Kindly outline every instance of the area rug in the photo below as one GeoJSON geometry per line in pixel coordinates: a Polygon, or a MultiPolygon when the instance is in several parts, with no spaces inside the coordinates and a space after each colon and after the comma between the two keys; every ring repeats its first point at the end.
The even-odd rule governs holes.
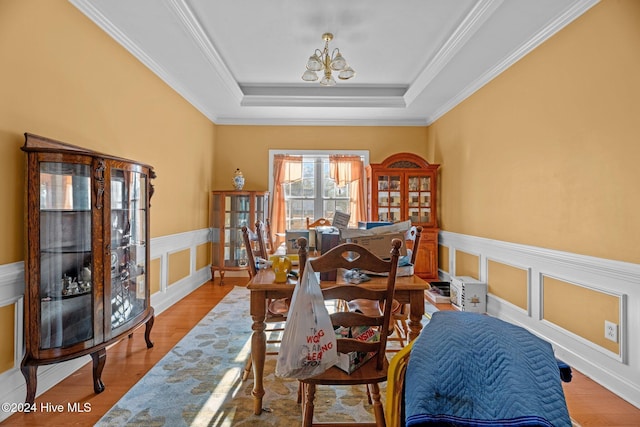
{"type": "MultiPolygon", "coordinates": [[[[260,416],[253,415],[252,377],[242,382],[242,375],[247,359],[250,355],[251,321],[249,314],[249,291],[243,287],[235,287],[162,359],[101,418],[96,425],[101,427],[116,426],[277,426],[301,424],[301,409],[297,401],[298,382],[274,376],[276,356],[267,356],[264,375],[265,395],[262,402],[265,409],[260,416]]],[[[331,387],[318,387],[314,417],[316,422],[372,422],[374,418],[367,400],[365,387],[331,387]]],[[[384,386],[381,390],[384,401],[384,386]]]]}

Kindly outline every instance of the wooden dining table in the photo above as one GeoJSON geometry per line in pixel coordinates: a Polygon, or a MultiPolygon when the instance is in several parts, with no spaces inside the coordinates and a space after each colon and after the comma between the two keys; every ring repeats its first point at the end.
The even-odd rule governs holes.
{"type": "MultiPolygon", "coordinates": [[[[259,415],[262,411],[262,400],[265,393],[263,379],[266,351],[265,321],[267,312],[267,301],[274,299],[291,298],[297,281],[290,278],[287,283],[275,283],[275,272],[271,269],[262,269],[251,279],[247,286],[250,291],[250,312],[253,322],[252,327],[251,350],[254,384],[252,394],[254,398],[254,414],[259,415]]],[[[410,305],[409,319],[408,323],[410,341],[419,335],[422,328],[421,320],[424,314],[424,291],[430,287],[426,281],[417,276],[396,277],[394,298],[401,303],[410,305]]],[[[386,288],[387,278],[372,276],[371,280],[357,285],[373,289],[386,288]]],[[[342,275],[338,273],[336,281],[321,281],[320,286],[324,288],[337,285],[356,286],[348,283],[342,279],[342,275]]]]}

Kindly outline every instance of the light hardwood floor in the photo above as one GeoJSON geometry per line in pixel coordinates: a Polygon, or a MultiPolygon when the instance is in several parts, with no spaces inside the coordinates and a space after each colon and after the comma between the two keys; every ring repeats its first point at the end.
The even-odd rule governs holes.
{"type": "MultiPolygon", "coordinates": [[[[104,392],[97,395],[93,393],[91,363],[87,364],[63,381],[37,398],[35,402],[39,404],[47,402],[67,408],[67,403],[87,403],[91,405],[90,411],[79,413],[65,411],[61,413],[47,413],[15,414],[0,424],[4,427],[13,426],[27,427],[48,426],[90,426],[96,422],[155,364],[207,313],[236,285],[244,285],[248,279],[227,277],[223,286],[210,282],[202,286],[155,318],[151,336],[155,347],[147,350],[144,340],[144,328],[139,328],[131,339],[125,339],[107,350],[107,359],[102,378],[106,388],[104,392]]],[[[600,386],[574,369],[572,382],[563,384],[569,411],[573,419],[581,426],[640,426],[640,410],[600,386]]]]}

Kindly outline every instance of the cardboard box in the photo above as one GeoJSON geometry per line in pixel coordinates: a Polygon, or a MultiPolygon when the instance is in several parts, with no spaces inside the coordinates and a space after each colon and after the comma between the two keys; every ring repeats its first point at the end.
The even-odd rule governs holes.
{"type": "Polygon", "coordinates": [[[349,239],[350,242],[358,244],[366,248],[375,255],[383,259],[390,259],[391,243],[392,239],[396,238],[404,242],[400,249],[400,255],[404,257],[407,253],[405,242],[405,233],[400,232],[396,233],[381,234],[368,236],[353,237],[349,239]]]}
{"type": "Polygon", "coordinates": [[[468,276],[462,276],[460,277],[453,277],[450,283],[450,299],[453,306],[461,311],[465,311],[481,313],[486,313],[487,295],[487,284],[468,276]]]}
{"type": "Polygon", "coordinates": [[[320,254],[324,253],[333,247],[340,244],[340,234],[339,230],[331,228],[327,228],[323,229],[316,229],[316,248],[320,254]]]}
{"type": "MultiPolygon", "coordinates": [[[[356,370],[378,353],[376,352],[353,352],[345,354],[339,353],[338,355],[339,359],[335,366],[347,373],[350,374],[356,370]]],[[[341,338],[348,337],[358,339],[362,341],[373,342],[379,341],[379,331],[367,326],[358,326],[349,328],[341,327],[336,330],[335,331],[337,338],[341,338]]]]}
{"type": "MultiPolygon", "coordinates": [[[[336,230],[335,232],[325,233],[318,233],[318,249],[321,254],[325,253],[334,247],[340,245],[340,233],[336,230]]],[[[335,281],[337,277],[337,270],[320,273],[320,281],[335,281]]]]}
{"type": "Polygon", "coordinates": [[[358,228],[361,229],[370,229],[382,226],[390,225],[394,224],[392,222],[384,221],[372,221],[374,222],[359,221],[358,224],[358,228]]]}
{"type": "Polygon", "coordinates": [[[309,230],[286,230],[285,232],[286,254],[297,254],[299,248],[297,244],[297,240],[299,237],[303,237],[307,239],[307,242],[309,242],[309,230]]]}

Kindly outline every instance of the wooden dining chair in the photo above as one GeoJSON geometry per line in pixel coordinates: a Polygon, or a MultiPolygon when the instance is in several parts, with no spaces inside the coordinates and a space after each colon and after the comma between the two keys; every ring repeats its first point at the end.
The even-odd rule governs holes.
{"type": "MultiPolygon", "coordinates": [[[[284,328],[283,324],[286,320],[290,303],[289,299],[270,299],[265,301],[266,307],[266,312],[265,323],[275,324],[275,326],[270,328],[265,328],[264,332],[268,334],[274,332],[282,332],[284,328]]],[[[302,276],[307,259],[307,239],[300,237],[297,242],[298,244],[298,258],[299,260],[298,281],[302,276]]],[[[252,363],[251,355],[249,354],[242,377],[242,381],[245,381],[251,373],[252,363]]],[[[282,340],[278,337],[277,339],[267,339],[266,344],[279,344],[282,340]]],[[[265,355],[277,355],[278,351],[267,351],[265,355]]],[[[243,237],[245,233],[245,227],[243,227],[243,237]]],[[[255,275],[257,271],[254,266],[255,275]]]]}
{"type": "Polygon", "coordinates": [[[266,218],[265,220],[263,234],[265,236],[264,240],[266,247],[266,252],[270,255],[274,254],[276,251],[273,235],[271,229],[270,219],[266,218]]]}
{"type": "Polygon", "coordinates": [[[259,233],[260,225],[259,220],[256,224],[256,231],[254,231],[245,226],[241,228],[245,250],[247,254],[248,270],[250,278],[254,277],[257,273],[256,262],[256,257],[265,257],[265,253],[263,251],[264,243],[261,243],[262,240],[259,233]]]}
{"type": "MultiPolygon", "coordinates": [[[[399,342],[401,347],[404,347],[409,341],[409,329],[408,325],[409,305],[400,303],[394,299],[392,309],[392,317],[394,324],[394,331],[396,335],[390,339],[399,342]]],[[[407,246],[411,243],[411,265],[415,267],[423,226],[415,226],[408,231],[406,236],[407,246]]]]}
{"type": "MultiPolygon", "coordinates": [[[[405,346],[408,342],[409,330],[408,324],[409,308],[408,304],[402,304],[398,301],[394,299],[392,302],[392,323],[388,332],[390,341],[398,342],[401,348],[405,346]]],[[[383,307],[379,305],[376,301],[358,300],[349,302],[348,307],[350,311],[359,311],[372,316],[378,313],[382,313],[383,307]]],[[[422,230],[422,226],[418,226],[410,228],[406,235],[406,244],[412,248],[410,263],[415,266],[422,230]]],[[[398,351],[396,349],[388,351],[398,351]]]]}
{"type": "MultiPolygon", "coordinates": [[[[328,272],[337,268],[348,269],[360,269],[388,275],[386,287],[377,289],[369,289],[365,285],[338,285],[322,290],[325,300],[341,299],[348,301],[356,299],[365,299],[379,302],[384,308],[382,315],[369,316],[363,313],[339,311],[329,314],[334,327],[350,328],[364,326],[375,328],[379,333],[379,342],[368,342],[350,338],[337,337],[337,350],[340,355],[356,351],[365,353],[376,352],[375,356],[355,371],[349,374],[334,366],[323,373],[300,381],[302,385],[302,406],[303,426],[312,426],[316,386],[321,385],[343,386],[364,385],[371,389],[373,407],[376,423],[364,425],[385,426],[384,411],[380,398],[379,383],[387,380],[388,361],[386,355],[387,333],[391,319],[391,304],[394,294],[399,251],[403,241],[394,238],[391,245],[391,259],[385,262],[360,245],[349,243],[339,245],[309,263],[315,272],[328,272]]],[[[342,423],[337,425],[355,425],[342,423]]]]}
{"type": "MultiPolygon", "coordinates": [[[[255,225],[255,232],[244,225],[241,229],[245,248],[247,254],[248,266],[248,270],[250,278],[256,277],[257,272],[256,259],[258,256],[262,258],[267,258],[265,249],[265,245],[262,238],[261,229],[261,222],[257,221],[255,225]]],[[[250,354],[245,366],[242,379],[245,380],[248,376],[251,370],[252,364],[252,360],[250,354]]],[[[266,330],[266,332],[274,332],[282,330],[282,328],[276,328],[266,330]]],[[[271,323],[275,322],[275,319],[270,319],[271,323]]]]}

